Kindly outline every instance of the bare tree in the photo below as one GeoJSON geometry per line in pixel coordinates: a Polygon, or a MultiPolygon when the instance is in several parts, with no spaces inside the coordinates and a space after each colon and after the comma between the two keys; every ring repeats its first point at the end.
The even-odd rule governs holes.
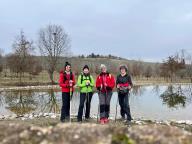
{"type": "Polygon", "coordinates": [[[42,56],[46,56],[45,57],[47,64],[47,69],[49,76],[50,79],[53,85],[55,83],[53,78],[53,74],[56,69],[57,63],[58,65],[59,57],[60,57],[66,54],[68,54],[70,47],[70,40],[68,35],[64,30],[62,26],[58,25],[48,25],[47,27],[40,29],[39,34],[39,43],[38,41],[40,51],[42,56]]]}
{"type": "Polygon", "coordinates": [[[6,64],[9,69],[11,73],[12,74],[16,74],[16,77],[18,77],[19,69],[18,65],[17,65],[19,61],[18,59],[19,57],[14,54],[10,54],[6,56],[6,64]]]}
{"type": "Polygon", "coordinates": [[[186,68],[187,74],[190,79],[191,83],[192,81],[192,55],[188,55],[186,59],[186,68]]]}
{"type": "Polygon", "coordinates": [[[163,72],[164,76],[167,76],[171,78],[171,82],[172,82],[174,77],[175,77],[176,72],[178,72],[180,70],[185,68],[185,62],[183,58],[181,60],[178,56],[178,55],[174,56],[169,56],[166,61],[163,61],[161,68],[161,72],[162,74],[163,72]]]}
{"type": "Polygon", "coordinates": [[[152,75],[152,69],[150,65],[146,68],[146,69],[144,73],[145,77],[147,77],[147,81],[149,77],[150,78],[152,75]]]}
{"type": "Polygon", "coordinates": [[[0,75],[3,70],[3,65],[2,58],[3,60],[2,56],[3,58],[2,54],[3,52],[1,48],[0,51],[0,75]]]}
{"type": "Polygon", "coordinates": [[[159,75],[160,77],[160,64],[158,63],[156,63],[154,67],[154,76],[158,77],[159,75]]]}
{"type": "Polygon", "coordinates": [[[132,75],[134,76],[138,76],[138,77],[142,75],[143,69],[143,63],[140,61],[136,62],[135,61],[132,65],[132,69],[131,67],[132,71],[132,75]]]}
{"type": "Polygon", "coordinates": [[[13,62],[17,68],[17,72],[19,73],[20,84],[21,84],[21,80],[22,76],[27,70],[28,63],[31,57],[31,53],[33,52],[34,48],[32,45],[33,43],[27,40],[25,36],[23,30],[22,32],[21,30],[20,35],[17,36],[15,41],[14,42],[12,48],[13,46],[14,53],[13,55],[15,59],[15,61],[13,62]]]}

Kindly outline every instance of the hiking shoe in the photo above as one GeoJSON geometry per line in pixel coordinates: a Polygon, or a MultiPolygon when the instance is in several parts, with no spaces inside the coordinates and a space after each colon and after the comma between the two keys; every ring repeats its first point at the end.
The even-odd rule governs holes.
{"type": "Polygon", "coordinates": [[[131,125],[131,121],[130,120],[126,120],[125,125],[127,125],[129,128],[131,125]]]}
{"type": "Polygon", "coordinates": [[[64,119],[59,120],[62,122],[60,123],[65,123],[67,121],[64,119]]]}
{"type": "Polygon", "coordinates": [[[121,120],[124,121],[127,119],[125,117],[121,117],[121,120]]]}
{"type": "Polygon", "coordinates": [[[104,123],[109,123],[109,119],[108,118],[104,118],[104,123]]]}
{"type": "Polygon", "coordinates": [[[87,122],[90,122],[90,118],[85,118],[86,123],[87,122]]]}
{"type": "Polygon", "coordinates": [[[82,119],[78,119],[77,122],[82,122],[82,119]]]}
{"type": "Polygon", "coordinates": [[[100,124],[105,124],[104,118],[101,118],[100,120],[100,124]]]}

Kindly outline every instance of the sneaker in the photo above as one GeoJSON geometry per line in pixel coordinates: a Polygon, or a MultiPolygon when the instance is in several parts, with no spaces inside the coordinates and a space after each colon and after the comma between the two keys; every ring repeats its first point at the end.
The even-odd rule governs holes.
{"type": "Polygon", "coordinates": [[[78,119],[77,122],[82,122],[82,119],[78,119]]]}
{"type": "Polygon", "coordinates": [[[88,122],[90,121],[90,118],[85,118],[85,121],[88,122]]]}
{"type": "Polygon", "coordinates": [[[109,123],[109,119],[108,118],[104,118],[104,123],[109,123]]]}
{"type": "Polygon", "coordinates": [[[121,117],[122,122],[123,121],[127,119],[125,117],[121,117]]]}
{"type": "Polygon", "coordinates": [[[125,126],[126,124],[129,128],[131,126],[131,122],[132,121],[128,120],[125,122],[125,126]]]}
{"type": "Polygon", "coordinates": [[[61,121],[60,119],[61,123],[65,123],[66,122],[65,119],[61,119],[61,121]]]}
{"type": "Polygon", "coordinates": [[[100,124],[105,124],[104,118],[101,118],[100,120],[100,124]]]}

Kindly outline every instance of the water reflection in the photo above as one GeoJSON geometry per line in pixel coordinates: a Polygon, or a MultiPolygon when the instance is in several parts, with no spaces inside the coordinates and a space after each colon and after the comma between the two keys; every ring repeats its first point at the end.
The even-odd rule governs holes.
{"type": "Polygon", "coordinates": [[[137,96],[141,96],[146,90],[146,88],[142,86],[134,86],[131,91],[131,95],[132,94],[136,96],[137,94],[137,96]]]}
{"type": "Polygon", "coordinates": [[[163,104],[165,104],[170,108],[176,108],[183,107],[183,109],[186,105],[187,97],[184,93],[182,88],[181,85],[177,86],[169,85],[165,91],[160,95],[160,97],[163,101],[163,104]]]}
{"type": "Polygon", "coordinates": [[[58,102],[56,98],[56,95],[53,89],[51,89],[49,90],[42,95],[40,97],[44,98],[42,100],[43,103],[43,101],[45,102],[44,103],[42,106],[41,104],[41,111],[45,112],[44,111],[51,113],[53,112],[54,113],[59,113],[60,111],[60,107],[58,102]],[[45,100],[44,96],[48,97],[48,101],[45,101],[46,99],[45,100]]]}
{"type": "Polygon", "coordinates": [[[12,112],[18,115],[23,115],[23,114],[31,112],[35,110],[38,104],[35,100],[34,97],[34,92],[30,91],[15,91],[11,92],[5,93],[5,103],[7,104],[6,109],[8,109],[12,112]]]}
{"type": "MultiPolygon", "coordinates": [[[[135,86],[130,93],[130,101],[131,111],[134,118],[138,118],[142,117],[146,118],[163,119],[171,119],[173,118],[178,119],[182,118],[183,119],[191,119],[192,121],[192,117],[190,114],[192,107],[192,85],[171,85],[167,86],[163,85],[152,85],[148,86],[135,86]]],[[[61,92],[56,91],[52,89],[44,91],[16,91],[4,92],[0,94],[0,114],[10,114],[14,113],[18,115],[22,115],[28,113],[60,113],[62,102],[61,92]]],[[[79,102],[79,92],[74,92],[73,98],[71,102],[72,108],[72,114],[77,114],[78,110],[79,102]]],[[[98,109],[98,93],[94,93],[91,105],[91,115],[97,115],[98,109]]],[[[117,92],[114,92],[111,101],[111,116],[114,116],[116,111],[117,96],[117,92]]],[[[118,115],[120,118],[119,111],[119,104],[118,107],[118,115]]]]}
{"type": "Polygon", "coordinates": [[[159,95],[160,91],[160,86],[159,85],[155,85],[152,90],[152,92],[156,94],[157,95],[159,95]]]}

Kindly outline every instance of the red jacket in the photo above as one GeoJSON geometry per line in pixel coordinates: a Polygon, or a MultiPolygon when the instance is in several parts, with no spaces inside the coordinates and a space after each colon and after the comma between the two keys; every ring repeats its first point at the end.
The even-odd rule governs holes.
{"type": "Polygon", "coordinates": [[[75,79],[75,77],[73,73],[67,74],[63,71],[60,71],[59,85],[60,85],[62,92],[70,92],[69,81],[72,80],[73,81],[72,86],[73,84],[72,88],[72,91],[74,91],[75,79]]]}
{"type": "Polygon", "coordinates": [[[103,91],[101,92],[105,92],[107,90],[112,90],[115,86],[115,80],[113,76],[111,74],[107,73],[102,73],[97,77],[96,82],[96,87],[97,89],[103,91]],[[107,84],[108,85],[104,86],[105,82],[107,84]]]}

